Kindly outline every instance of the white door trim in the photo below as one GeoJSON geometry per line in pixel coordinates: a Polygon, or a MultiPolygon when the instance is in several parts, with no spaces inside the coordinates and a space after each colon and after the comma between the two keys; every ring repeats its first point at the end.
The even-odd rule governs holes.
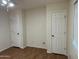
{"type": "MultiPolygon", "coordinates": [[[[67,15],[67,10],[56,10],[51,12],[50,14],[47,15],[47,51],[48,53],[52,53],[52,48],[51,48],[51,44],[52,42],[51,42],[52,37],[51,36],[52,33],[51,32],[52,32],[52,27],[51,24],[53,23],[51,22],[52,21],[52,14],[53,12],[65,11],[67,15]]],[[[67,20],[66,20],[66,23],[67,23],[67,20]]],[[[66,31],[67,31],[67,28],[66,28],[66,31]]],[[[67,35],[66,36],[67,37],[67,35]]],[[[67,26],[66,26],[67,27],[67,26]]]]}
{"type": "MultiPolygon", "coordinates": [[[[51,15],[51,36],[52,34],[52,14],[56,12],[56,13],[59,12],[65,12],[66,16],[66,56],[67,54],[67,14],[66,10],[56,10],[52,12],[51,15]]],[[[51,48],[52,46],[52,35],[51,37],[51,48]]],[[[52,52],[52,47],[51,49],[51,54],[52,52]]]]}

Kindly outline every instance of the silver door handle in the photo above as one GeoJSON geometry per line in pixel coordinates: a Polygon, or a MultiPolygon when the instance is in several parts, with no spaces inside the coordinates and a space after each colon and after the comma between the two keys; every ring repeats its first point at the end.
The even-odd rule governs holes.
{"type": "Polygon", "coordinates": [[[54,35],[51,36],[54,37],[54,35]]]}
{"type": "Polygon", "coordinates": [[[19,35],[19,33],[16,34],[19,35]]]}

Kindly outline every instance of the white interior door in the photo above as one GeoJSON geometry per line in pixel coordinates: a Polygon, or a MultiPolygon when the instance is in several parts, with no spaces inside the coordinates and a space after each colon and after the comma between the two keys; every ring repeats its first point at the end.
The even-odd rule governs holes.
{"type": "Polygon", "coordinates": [[[52,45],[52,52],[55,53],[62,54],[66,54],[66,13],[62,11],[60,12],[56,12],[52,14],[52,42],[51,40],[52,44],[51,47],[52,45]]]}
{"type": "Polygon", "coordinates": [[[15,13],[14,13],[9,16],[11,16],[10,19],[11,19],[10,23],[11,27],[10,25],[11,30],[11,34],[12,46],[19,47],[21,47],[21,41],[20,37],[20,33],[19,29],[20,31],[19,26],[19,22],[18,15],[15,13]]]}

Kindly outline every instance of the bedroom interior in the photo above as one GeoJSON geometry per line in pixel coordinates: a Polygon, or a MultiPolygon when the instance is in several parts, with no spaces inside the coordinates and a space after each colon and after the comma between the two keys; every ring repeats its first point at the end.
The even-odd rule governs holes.
{"type": "Polygon", "coordinates": [[[78,59],[78,0],[0,0],[0,59],[78,59]]]}

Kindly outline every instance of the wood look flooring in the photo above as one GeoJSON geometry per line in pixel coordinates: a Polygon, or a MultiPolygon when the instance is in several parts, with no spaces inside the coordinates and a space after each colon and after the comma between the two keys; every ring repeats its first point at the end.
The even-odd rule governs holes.
{"type": "Polygon", "coordinates": [[[50,54],[46,53],[46,50],[44,49],[37,48],[27,47],[24,49],[16,48],[12,47],[2,52],[0,52],[0,59],[67,59],[67,56],[55,54],[50,54]]]}

